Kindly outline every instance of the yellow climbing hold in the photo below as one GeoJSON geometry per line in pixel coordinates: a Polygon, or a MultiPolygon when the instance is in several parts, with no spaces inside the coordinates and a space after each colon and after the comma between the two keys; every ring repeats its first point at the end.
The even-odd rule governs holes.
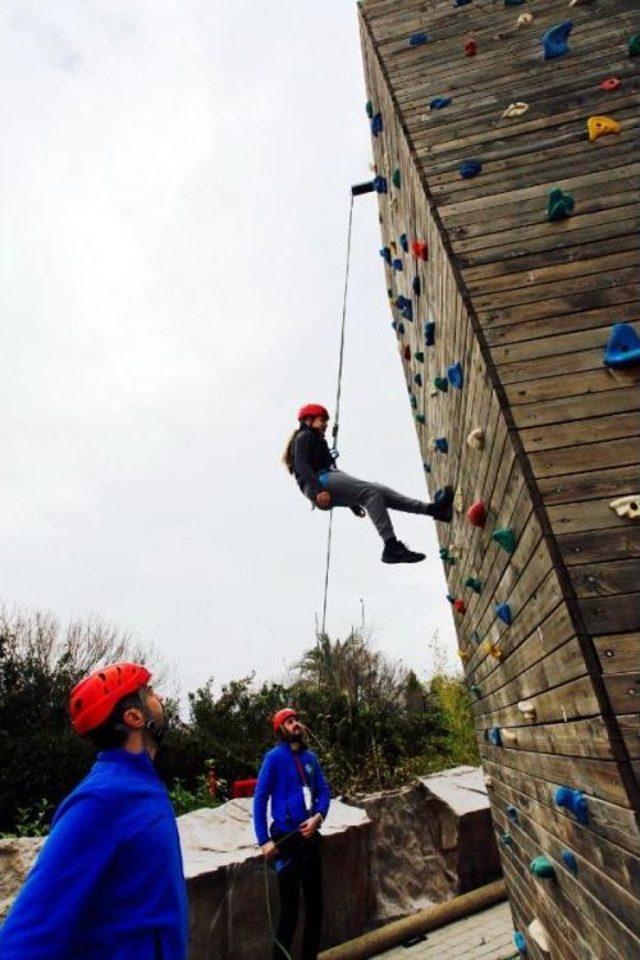
{"type": "Polygon", "coordinates": [[[469,652],[462,649],[458,649],[458,654],[463,663],[466,663],[468,660],[470,655],[469,652]]]}
{"type": "Polygon", "coordinates": [[[484,649],[487,654],[500,661],[504,658],[504,653],[499,644],[495,643],[490,640],[486,640],[484,645],[484,649]]]}
{"type": "Polygon", "coordinates": [[[519,117],[528,111],[529,107],[528,103],[519,101],[511,104],[505,110],[502,115],[502,119],[510,119],[519,117]]]}
{"type": "Polygon", "coordinates": [[[594,116],[588,118],[587,123],[590,142],[593,142],[601,136],[611,134],[618,134],[621,130],[621,125],[615,120],[609,117],[603,116],[594,116]]]}

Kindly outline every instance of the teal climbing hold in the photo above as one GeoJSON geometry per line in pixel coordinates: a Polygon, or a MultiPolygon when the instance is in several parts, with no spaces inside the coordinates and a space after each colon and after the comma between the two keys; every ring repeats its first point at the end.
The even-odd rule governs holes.
{"type": "Polygon", "coordinates": [[[510,7],[518,6],[522,4],[525,0],[504,0],[504,5],[510,7]]]}
{"type": "Polygon", "coordinates": [[[380,256],[384,259],[386,263],[391,264],[391,249],[387,246],[380,249],[380,256]]]}
{"type": "Polygon", "coordinates": [[[499,727],[494,727],[486,730],[486,739],[493,745],[497,747],[502,747],[502,738],[501,731],[499,727]]]}
{"type": "Polygon", "coordinates": [[[401,186],[401,172],[399,168],[396,168],[393,172],[392,176],[392,180],[393,186],[399,189],[401,186]]]}
{"type": "Polygon", "coordinates": [[[441,547],[439,550],[439,556],[442,561],[451,565],[456,565],[456,558],[452,556],[449,552],[447,547],[441,547]]]}
{"type": "Polygon", "coordinates": [[[371,131],[373,136],[377,138],[383,130],[382,113],[376,113],[371,120],[371,131]]]}
{"type": "Polygon", "coordinates": [[[532,860],[529,867],[531,873],[536,876],[543,879],[552,879],[556,876],[554,867],[545,855],[540,855],[532,860]]]}
{"type": "Polygon", "coordinates": [[[557,806],[568,810],[574,815],[578,823],[587,826],[589,823],[589,817],[587,801],[583,793],[579,790],[563,785],[557,788],[554,795],[554,801],[557,806]]]}
{"type": "Polygon", "coordinates": [[[637,34],[630,37],[628,41],[628,53],[630,58],[640,56],[640,34],[637,34]]]}
{"type": "Polygon", "coordinates": [[[417,409],[417,399],[412,393],[410,397],[410,402],[412,409],[417,409]]]}
{"type": "Polygon", "coordinates": [[[460,362],[457,362],[449,367],[447,373],[448,379],[452,386],[457,389],[461,389],[463,385],[463,371],[460,362]]]}
{"type": "Polygon", "coordinates": [[[569,52],[568,38],[573,28],[573,23],[569,20],[552,27],[544,33],[542,38],[543,52],[544,59],[547,60],[561,56],[569,52]]]}
{"type": "Polygon", "coordinates": [[[412,290],[415,296],[418,297],[421,295],[421,284],[420,277],[416,275],[413,279],[412,284],[412,290]]]}
{"type": "Polygon", "coordinates": [[[444,454],[448,454],[448,443],[447,438],[441,437],[435,439],[433,444],[436,451],[444,454]]]}
{"type": "Polygon", "coordinates": [[[465,586],[473,590],[475,593],[480,594],[483,587],[483,583],[479,579],[469,576],[465,581],[465,586]]]}
{"type": "Polygon", "coordinates": [[[506,808],[506,813],[508,818],[514,823],[518,824],[518,815],[517,808],[513,805],[508,805],[506,808]]]}
{"type": "Polygon", "coordinates": [[[507,603],[496,604],[496,613],[499,618],[508,625],[511,625],[512,621],[512,615],[510,607],[507,603]]]}
{"type": "Polygon", "coordinates": [[[417,414],[415,418],[417,422],[421,424],[421,425],[425,425],[426,423],[426,417],[422,414],[417,414]]]}
{"type": "Polygon", "coordinates": [[[414,357],[417,362],[424,362],[424,358],[425,356],[423,351],[415,351],[414,353],[414,357]]]}
{"type": "Polygon", "coordinates": [[[388,191],[388,186],[386,178],[378,174],[372,181],[374,189],[378,194],[386,194],[388,191]]]}
{"type": "Polygon", "coordinates": [[[409,46],[419,46],[425,44],[428,40],[428,35],[424,33],[418,33],[411,36],[409,42],[409,46]]]}
{"type": "Polygon", "coordinates": [[[528,952],[527,944],[524,935],[519,931],[514,931],[513,937],[513,941],[516,948],[521,956],[527,956],[528,952]]]}
{"type": "Polygon", "coordinates": [[[640,362],[640,338],[631,325],[627,323],[615,323],[612,328],[605,351],[604,362],[607,366],[616,368],[630,366],[640,362]]]}
{"type": "Polygon", "coordinates": [[[402,233],[399,238],[399,242],[401,247],[404,252],[408,252],[409,250],[408,238],[406,233],[402,233]]]}
{"type": "Polygon", "coordinates": [[[419,372],[415,374],[413,379],[417,386],[422,387],[423,383],[423,379],[421,373],[419,373],[419,372]]]}
{"type": "Polygon", "coordinates": [[[371,100],[368,100],[365,105],[365,107],[366,115],[370,118],[368,119],[373,119],[373,104],[371,100]]]}
{"type": "Polygon", "coordinates": [[[430,110],[439,110],[444,108],[451,103],[451,98],[439,96],[433,99],[429,104],[430,110]]]}
{"type": "Polygon", "coordinates": [[[436,377],[434,380],[434,385],[436,389],[442,392],[448,392],[448,379],[445,377],[436,377]]]}
{"type": "Polygon", "coordinates": [[[577,859],[572,851],[566,850],[561,851],[561,859],[568,870],[576,877],[579,871],[577,859]]]}
{"type": "Polygon", "coordinates": [[[427,321],[424,325],[424,338],[426,346],[430,346],[434,345],[435,339],[435,321],[427,321]]]}
{"type": "Polygon", "coordinates": [[[504,550],[510,554],[514,552],[516,544],[515,534],[511,528],[499,528],[492,533],[491,539],[498,543],[504,550]]]}
{"type": "Polygon", "coordinates": [[[400,324],[399,321],[394,319],[391,323],[392,328],[397,332],[400,324]]]}
{"type": "Polygon", "coordinates": [[[465,179],[469,179],[475,177],[481,172],[482,168],[480,161],[474,159],[470,159],[463,162],[459,167],[460,176],[465,179]]]}
{"type": "Polygon", "coordinates": [[[514,844],[513,838],[508,831],[503,831],[500,835],[499,839],[501,844],[506,847],[512,847],[514,844]]]}
{"type": "Polygon", "coordinates": [[[549,221],[556,221],[568,218],[572,212],[574,207],[574,200],[571,194],[559,188],[555,188],[549,192],[548,205],[548,217],[549,221]]]}
{"type": "Polygon", "coordinates": [[[482,696],[481,686],[475,684],[471,684],[469,688],[470,692],[475,696],[479,698],[482,696]]]}
{"type": "Polygon", "coordinates": [[[394,271],[402,271],[403,269],[403,264],[401,259],[397,258],[392,261],[392,267],[394,271]]]}

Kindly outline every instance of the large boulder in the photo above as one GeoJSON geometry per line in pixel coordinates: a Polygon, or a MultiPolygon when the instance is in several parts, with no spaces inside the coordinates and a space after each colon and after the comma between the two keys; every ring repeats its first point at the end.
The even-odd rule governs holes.
{"type": "Polygon", "coordinates": [[[25,838],[10,838],[0,839],[0,921],[4,918],[21,887],[44,841],[42,837],[29,837],[25,838]]]}
{"type": "MultiPolygon", "coordinates": [[[[179,817],[178,822],[189,894],[191,935],[190,960],[243,960],[270,956],[272,937],[271,928],[277,924],[278,900],[275,875],[265,864],[256,847],[251,818],[251,799],[237,799],[213,809],[204,809],[179,817]]],[[[370,822],[364,811],[334,800],[322,829],[325,914],[322,945],[326,947],[353,938],[367,927],[371,909],[371,880],[368,868],[370,856],[370,822]]]]}

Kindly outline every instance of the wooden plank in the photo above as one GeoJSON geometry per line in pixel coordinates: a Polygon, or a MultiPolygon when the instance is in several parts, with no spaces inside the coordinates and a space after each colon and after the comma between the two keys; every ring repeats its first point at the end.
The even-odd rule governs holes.
{"type": "Polygon", "coordinates": [[[590,444],[627,437],[636,439],[638,450],[638,460],[640,460],[640,444],[637,440],[640,435],[640,411],[634,410],[630,412],[597,417],[593,416],[583,420],[537,426],[520,430],[520,439],[526,452],[541,450],[550,451],[557,448],[567,448],[582,444],[590,444]]]}
{"type": "Polygon", "coordinates": [[[610,390],[617,390],[624,386],[635,387],[640,381],[640,371],[631,370],[623,373],[602,366],[587,372],[575,372],[569,377],[559,377],[555,376],[540,380],[536,379],[505,386],[506,397],[512,406],[522,403],[542,402],[556,399],[579,396],[591,393],[600,393],[610,390]]]}
{"type": "Polygon", "coordinates": [[[601,560],[620,559],[627,557],[640,557],[640,530],[636,524],[625,524],[614,530],[607,530],[605,535],[598,531],[588,531],[558,535],[557,540],[564,562],[567,566],[601,560]]]}
{"type": "Polygon", "coordinates": [[[579,600],[579,608],[587,630],[593,634],[616,632],[632,632],[640,629],[640,593],[628,593],[630,594],[579,600]]]}
{"type": "Polygon", "coordinates": [[[599,657],[603,672],[608,674],[629,673],[637,669],[640,662],[640,632],[624,634],[611,634],[594,637],[593,642],[599,657]]]}
{"type": "Polygon", "coordinates": [[[630,714],[636,713],[640,704],[640,673],[636,673],[606,675],[604,679],[605,685],[611,704],[612,708],[617,715],[630,714]]]}
{"type": "MultiPolygon", "coordinates": [[[[538,485],[540,493],[548,509],[551,519],[551,505],[577,505],[580,500],[580,509],[584,511],[584,500],[594,500],[594,513],[592,517],[587,517],[581,522],[577,514],[572,521],[579,525],[575,529],[592,529],[605,528],[618,525],[612,521],[622,520],[627,526],[629,521],[619,517],[609,506],[611,500],[623,495],[633,494],[640,489],[640,470],[636,464],[624,467],[614,467],[602,470],[595,470],[577,474],[569,474],[559,478],[549,478],[541,479],[538,485]]],[[[562,510],[553,515],[558,518],[559,525],[566,523],[561,518],[566,515],[562,510]]],[[[564,531],[559,526],[559,533],[564,531]]]]}
{"type": "Polygon", "coordinates": [[[537,478],[549,477],[590,470],[597,466],[603,469],[614,466],[638,463],[638,441],[636,437],[632,437],[557,449],[530,453],[530,464],[537,478]]]}
{"type": "Polygon", "coordinates": [[[640,563],[635,559],[628,559],[594,564],[582,564],[570,567],[570,577],[577,597],[588,597],[631,593],[640,588],[640,563]]]}

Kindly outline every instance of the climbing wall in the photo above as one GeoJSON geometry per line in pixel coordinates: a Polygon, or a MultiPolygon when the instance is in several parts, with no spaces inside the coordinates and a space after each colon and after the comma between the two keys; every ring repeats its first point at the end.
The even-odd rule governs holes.
{"type": "Polygon", "coordinates": [[[640,566],[640,423],[638,383],[640,379],[639,125],[640,8],[636,0],[601,0],[569,6],[567,0],[368,0],[360,5],[360,21],[375,169],[385,274],[391,315],[431,495],[451,484],[456,491],[453,524],[437,526],[464,671],[473,697],[476,726],[514,918],[514,941],[523,956],[569,960],[640,959],[640,566]]]}

